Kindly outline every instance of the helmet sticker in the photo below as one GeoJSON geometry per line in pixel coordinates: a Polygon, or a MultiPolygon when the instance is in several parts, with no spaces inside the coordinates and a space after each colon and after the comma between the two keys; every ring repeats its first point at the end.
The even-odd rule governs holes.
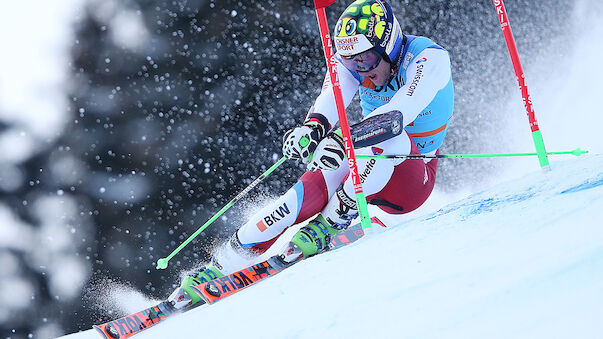
{"type": "Polygon", "coordinates": [[[353,55],[349,53],[360,53],[371,48],[376,48],[377,52],[387,56],[393,51],[399,39],[400,33],[399,25],[389,5],[383,1],[379,0],[356,0],[346,8],[340,17],[336,25],[334,37],[337,50],[341,55],[353,55]],[[359,39],[349,39],[356,36],[359,39]]]}
{"type": "Polygon", "coordinates": [[[380,39],[381,39],[385,30],[386,23],[383,21],[379,21],[381,22],[378,22],[374,29],[375,33],[376,36],[380,39]]]}
{"type": "Polygon", "coordinates": [[[384,29],[380,29],[375,31],[378,27],[375,26],[375,23],[385,21],[385,9],[381,3],[368,0],[358,0],[353,3],[345,10],[337,24],[336,27],[337,36],[343,37],[346,36],[351,36],[358,33],[373,36],[374,33],[380,39],[384,29]]]}
{"type": "MultiPolygon", "coordinates": [[[[387,28],[385,31],[385,38],[379,37],[382,38],[382,41],[380,45],[382,47],[386,47],[387,43],[392,40],[390,37],[392,32],[392,28],[393,28],[391,23],[389,23],[387,24],[387,28]]],[[[383,36],[383,33],[382,34],[383,36]]]]}
{"type": "Polygon", "coordinates": [[[346,35],[351,35],[355,34],[357,25],[356,20],[352,19],[349,19],[345,26],[346,35]]]}
{"type": "Polygon", "coordinates": [[[340,20],[337,24],[336,28],[336,32],[338,32],[336,36],[341,37],[346,37],[351,36],[356,34],[356,32],[357,24],[355,19],[347,17],[345,17],[340,20]]]}
{"type": "Polygon", "coordinates": [[[366,33],[365,33],[368,38],[370,38],[374,36],[374,30],[376,22],[375,17],[370,17],[368,20],[367,26],[366,29],[366,33]]]}
{"type": "Polygon", "coordinates": [[[381,4],[375,3],[371,6],[372,13],[376,14],[378,16],[385,16],[385,12],[381,4]]]}

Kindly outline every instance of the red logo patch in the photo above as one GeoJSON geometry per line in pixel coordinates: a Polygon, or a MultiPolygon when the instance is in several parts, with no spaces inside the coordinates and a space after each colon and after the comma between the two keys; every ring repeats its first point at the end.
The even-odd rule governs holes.
{"type": "Polygon", "coordinates": [[[267,230],[267,227],[263,221],[261,221],[256,224],[258,228],[261,231],[259,232],[263,232],[267,230]]]}
{"type": "Polygon", "coordinates": [[[380,155],[382,154],[384,150],[380,148],[376,147],[372,146],[374,147],[371,147],[371,149],[374,155],[380,155]]]}

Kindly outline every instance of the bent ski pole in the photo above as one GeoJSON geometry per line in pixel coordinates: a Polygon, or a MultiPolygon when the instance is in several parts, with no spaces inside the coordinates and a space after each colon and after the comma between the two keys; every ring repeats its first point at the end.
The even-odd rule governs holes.
{"type": "MultiPolygon", "coordinates": [[[[533,156],[539,156],[539,153],[493,153],[489,154],[457,154],[435,155],[416,154],[410,155],[357,155],[357,159],[429,159],[452,158],[480,158],[503,157],[533,156]]],[[[549,152],[545,153],[548,155],[569,155],[580,156],[589,152],[588,151],[577,148],[571,151],[549,152]]]]}
{"type": "Polygon", "coordinates": [[[372,226],[368,212],[368,207],[359,174],[348,122],[343,99],[339,83],[339,79],[337,73],[337,66],[338,62],[334,54],[326,16],[325,8],[335,2],[335,0],[314,0],[315,9],[320,32],[323,49],[332,87],[344,144],[350,170],[350,176],[354,187],[356,202],[363,230],[372,226]]]}
{"type": "Polygon", "coordinates": [[[252,189],[256,186],[271,173],[284,162],[288,159],[285,157],[283,157],[279,160],[261,175],[234,198],[218,212],[204,224],[193,234],[177,248],[166,258],[160,258],[157,262],[157,269],[163,269],[167,268],[169,260],[185,247],[189,243],[196,237],[206,228],[212,223],[234,204],[243,197],[252,189]]]}

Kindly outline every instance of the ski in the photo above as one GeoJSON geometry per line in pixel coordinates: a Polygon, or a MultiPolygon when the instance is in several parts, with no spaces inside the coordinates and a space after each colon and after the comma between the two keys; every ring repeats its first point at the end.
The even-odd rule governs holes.
{"type": "Polygon", "coordinates": [[[169,316],[176,313],[174,309],[169,302],[165,301],[143,310],[115,320],[102,324],[93,326],[105,339],[116,339],[127,338],[142,331],[147,328],[164,320],[169,316]]]}
{"type": "MultiPolygon", "coordinates": [[[[203,300],[181,309],[176,309],[172,302],[164,301],[156,305],[126,316],[94,327],[105,339],[121,339],[128,338],[152,326],[165,320],[171,315],[187,311],[205,304],[212,304],[256,283],[274,275],[302,260],[303,257],[290,262],[284,262],[281,255],[276,255],[259,263],[205,283],[191,287],[203,300]]],[[[343,247],[353,243],[361,238],[366,234],[360,223],[349,227],[341,233],[334,236],[329,245],[329,251],[343,247]]],[[[382,227],[387,226],[377,218],[372,217],[371,222],[382,227]]]]}
{"type": "MultiPolygon", "coordinates": [[[[283,261],[283,255],[275,255],[262,262],[205,283],[196,286],[192,286],[195,292],[206,302],[212,304],[258,282],[274,275],[302,260],[303,257],[291,262],[283,261]]],[[[340,248],[353,243],[364,236],[365,232],[360,223],[349,227],[343,232],[334,236],[331,240],[329,246],[329,251],[340,248]]],[[[370,222],[385,227],[387,226],[376,217],[372,217],[370,222]]]]}
{"type": "Polygon", "coordinates": [[[273,256],[267,260],[224,276],[196,286],[191,287],[207,304],[212,304],[229,296],[245,288],[280,272],[298,261],[287,263],[280,261],[280,256],[273,256]]]}

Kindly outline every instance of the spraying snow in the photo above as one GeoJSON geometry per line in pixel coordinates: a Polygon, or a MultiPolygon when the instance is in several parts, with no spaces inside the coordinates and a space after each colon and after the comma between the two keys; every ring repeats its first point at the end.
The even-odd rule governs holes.
{"type": "MultiPolygon", "coordinates": [[[[142,333],[140,337],[158,338],[202,332],[206,336],[237,337],[398,337],[596,337],[603,329],[596,317],[603,297],[603,234],[597,222],[603,206],[603,156],[593,155],[578,159],[552,158],[552,173],[542,174],[535,159],[508,159],[508,168],[492,188],[459,200],[465,193],[458,192],[452,196],[436,192],[425,206],[411,216],[388,218],[387,222],[399,225],[342,250],[307,260],[273,278],[213,306],[199,308],[142,333]]],[[[580,1],[572,14],[573,30],[567,33],[571,47],[567,55],[542,55],[526,69],[528,84],[548,150],[565,150],[581,147],[599,155],[603,150],[603,142],[597,130],[603,121],[596,98],[603,90],[600,80],[603,75],[597,56],[603,42],[602,5],[593,1],[580,1]]],[[[524,150],[533,149],[520,95],[516,91],[508,101],[509,133],[508,146],[524,150]]],[[[98,337],[95,332],[86,331],[68,338],[98,337]]],[[[137,302],[137,309],[148,306],[148,300],[137,302]]]]}
{"type": "MultiPolygon", "coordinates": [[[[268,280],[212,306],[198,308],[139,334],[140,338],[162,338],[170,336],[184,336],[201,331],[207,336],[261,338],[265,337],[292,338],[328,337],[339,338],[362,337],[491,337],[495,338],[570,337],[594,338],[603,328],[597,318],[599,305],[603,300],[603,232],[596,221],[603,206],[603,156],[590,156],[580,160],[554,161],[552,172],[545,175],[538,170],[520,179],[500,184],[452,204],[426,216],[405,222],[348,247],[304,261],[268,280]]],[[[67,338],[96,338],[98,333],[87,331],[67,338]]]]}
{"type": "MultiPolygon", "coordinates": [[[[204,335],[230,335],[290,337],[431,336],[464,337],[533,337],[538,336],[593,337],[603,329],[594,319],[601,301],[601,232],[594,223],[601,215],[601,157],[553,161],[554,173],[545,175],[538,171],[536,159],[505,159],[506,171],[494,181],[502,184],[466,199],[470,192],[435,193],[420,210],[401,218],[385,218],[388,223],[400,225],[349,248],[306,261],[272,279],[208,309],[199,309],[142,334],[151,337],[183,337],[203,330],[204,335]],[[304,317],[312,311],[316,327],[305,326],[304,317]],[[255,331],[259,324],[268,324],[269,332],[255,331]]],[[[40,151],[46,140],[56,138],[66,122],[65,99],[60,90],[70,36],[66,23],[57,31],[49,29],[51,19],[67,23],[77,14],[69,9],[58,15],[58,8],[69,8],[81,1],[74,0],[58,6],[43,2],[13,5],[20,7],[3,12],[7,27],[16,27],[0,34],[1,40],[21,42],[8,48],[22,53],[3,53],[1,64],[2,120],[15,119],[21,127],[2,133],[0,160],[4,160],[0,188],[10,193],[27,180],[15,165],[40,151]],[[36,18],[20,22],[15,12],[36,13],[36,18]],[[35,43],[28,43],[30,32],[40,36],[35,43]],[[59,40],[61,47],[44,43],[59,40]],[[39,79],[51,79],[48,83],[38,84],[39,79]]],[[[550,48],[524,65],[537,116],[548,150],[566,150],[579,146],[599,155],[603,150],[603,140],[597,132],[602,120],[598,101],[603,73],[598,57],[603,42],[602,3],[594,0],[577,1],[572,16],[573,28],[551,45],[566,44],[566,48],[550,48]]],[[[37,252],[27,260],[35,260],[40,271],[51,277],[50,292],[67,300],[84,280],[89,269],[81,264],[82,258],[66,258],[62,253],[92,236],[66,222],[69,218],[51,219],[53,208],[41,208],[40,219],[48,221],[38,230],[18,220],[15,212],[0,204],[0,245],[14,251],[37,252]],[[59,224],[75,233],[61,234],[59,224]],[[73,263],[65,267],[51,262],[73,263]],[[47,232],[55,237],[50,243],[47,232]]],[[[155,303],[127,285],[102,280],[88,301],[115,317],[155,303]]],[[[0,258],[4,270],[2,303],[6,310],[0,312],[0,321],[11,319],[11,310],[20,310],[32,304],[32,283],[17,276],[21,271],[12,255],[2,252],[0,258]]],[[[509,137],[500,143],[510,150],[531,151],[533,147],[519,93],[516,89],[502,110],[509,121],[503,128],[509,137]]],[[[111,31],[113,38],[126,48],[136,49],[143,38],[131,35],[141,20],[127,11],[119,15],[115,27],[128,29],[111,31]]],[[[54,167],[64,166],[64,182],[77,181],[71,171],[82,163],[56,160],[54,167]]],[[[53,337],[62,330],[50,324],[35,337],[53,337]]],[[[76,199],[60,189],[54,201],[63,205],[76,199]]],[[[69,337],[99,337],[95,332],[87,331],[69,337]]],[[[510,16],[513,27],[523,25],[510,16]]]]}

